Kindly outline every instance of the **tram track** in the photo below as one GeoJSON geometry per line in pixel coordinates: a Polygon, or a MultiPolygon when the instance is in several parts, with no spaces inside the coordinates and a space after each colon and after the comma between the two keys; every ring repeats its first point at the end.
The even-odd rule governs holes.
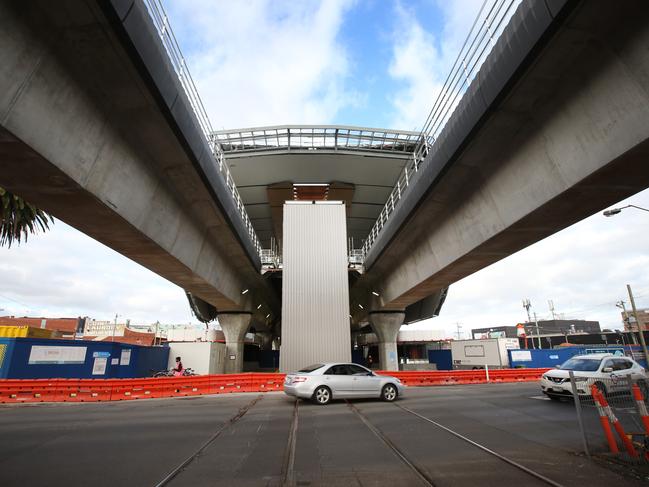
{"type": "Polygon", "coordinates": [[[263,398],[263,394],[261,394],[241,408],[239,410],[235,415],[230,418],[218,429],[214,432],[210,438],[201,445],[198,449],[172,470],[159,482],[154,487],[162,487],[166,486],[193,462],[197,458],[226,430],[238,421],[253,407],[263,398]]]}
{"type": "Polygon", "coordinates": [[[555,487],[564,487],[563,485],[515,461],[486,447],[451,429],[406,407],[399,404],[394,404],[394,406],[427,422],[465,442],[502,461],[508,464],[546,484],[555,487]]]}
{"type": "MultiPolygon", "coordinates": [[[[519,463],[514,460],[494,451],[483,445],[438,422],[399,404],[392,404],[397,408],[406,413],[414,416],[426,422],[493,457],[515,468],[519,471],[547,485],[555,487],[564,487],[563,485],[519,463]]],[[[436,486],[435,479],[422,469],[379,428],[358,408],[350,402],[346,401],[349,408],[382,443],[387,446],[402,463],[406,465],[417,478],[420,484],[434,487],[436,486]]]]}
{"type": "Polygon", "coordinates": [[[435,487],[433,480],[425,473],[402,452],[380,429],[373,425],[365,415],[354,405],[350,401],[345,401],[351,410],[368,428],[376,437],[394,453],[397,458],[409,468],[418,479],[421,484],[430,487],[435,487]]]}
{"type": "Polygon", "coordinates": [[[299,400],[295,399],[293,410],[293,414],[287,444],[285,451],[284,460],[282,468],[282,478],[281,485],[284,487],[293,487],[295,483],[294,467],[298,425],[299,411],[299,400]]]}

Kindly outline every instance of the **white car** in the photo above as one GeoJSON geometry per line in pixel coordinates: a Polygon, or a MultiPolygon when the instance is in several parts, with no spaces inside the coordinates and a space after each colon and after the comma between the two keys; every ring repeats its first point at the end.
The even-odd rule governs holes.
{"type": "Polygon", "coordinates": [[[398,378],[376,374],[366,368],[356,364],[348,363],[327,363],[308,366],[294,373],[286,374],[284,385],[284,392],[288,395],[305,399],[312,399],[316,404],[325,405],[333,399],[346,398],[366,398],[377,397],[389,402],[393,401],[404,392],[404,386],[398,378]]]}
{"type": "Polygon", "coordinates": [[[569,371],[573,371],[575,378],[575,383],[578,395],[590,396],[590,388],[593,383],[606,395],[610,393],[626,391],[629,387],[627,379],[637,380],[647,378],[644,368],[632,359],[628,357],[602,353],[596,354],[577,355],[569,359],[556,369],[543,373],[541,380],[541,391],[552,400],[558,400],[562,397],[572,397],[572,389],[569,376],[569,371]]]}

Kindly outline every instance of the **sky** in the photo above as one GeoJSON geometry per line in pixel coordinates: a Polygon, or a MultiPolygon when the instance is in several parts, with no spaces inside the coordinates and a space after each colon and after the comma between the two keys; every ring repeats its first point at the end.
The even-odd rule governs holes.
{"type": "MultiPolygon", "coordinates": [[[[287,124],[338,124],[413,130],[421,128],[480,7],[481,0],[434,1],[356,0],[293,1],[165,0],[164,5],[214,129],[287,124]]],[[[598,319],[604,328],[621,328],[617,300],[628,301],[625,284],[633,285],[639,306],[649,306],[649,213],[630,208],[609,219],[599,213],[452,285],[440,317],[410,326],[414,328],[444,329],[449,337],[459,330],[467,338],[471,328],[517,324],[527,318],[521,300],[528,297],[540,319],[549,317],[548,299],[553,301],[556,313],[568,319],[598,319]]],[[[130,319],[135,323],[194,323],[182,289],[57,220],[50,232],[31,237],[24,245],[0,249],[0,314],[43,316],[90,316],[96,319],[130,319]]],[[[649,190],[620,203],[649,208],[649,190]]]]}

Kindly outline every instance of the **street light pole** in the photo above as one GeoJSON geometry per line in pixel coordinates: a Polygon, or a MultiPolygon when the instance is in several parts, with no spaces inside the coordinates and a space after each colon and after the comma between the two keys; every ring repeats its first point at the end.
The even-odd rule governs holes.
{"type": "Polygon", "coordinates": [[[649,209],[630,204],[619,208],[614,208],[603,212],[603,216],[610,217],[615,215],[621,213],[622,210],[626,208],[633,208],[648,212],[649,212],[649,209]]]}
{"type": "Polygon", "coordinates": [[[640,321],[639,321],[635,304],[634,299],[630,285],[627,284],[627,289],[629,296],[632,309],[638,328],[638,332],[642,348],[645,358],[646,363],[649,365],[649,354],[647,351],[647,347],[646,345],[643,330],[642,332],[640,321]]]}
{"type": "Polygon", "coordinates": [[[116,313],[114,320],[114,325],[113,325],[111,342],[114,342],[114,339],[116,331],[117,319],[119,315],[116,313]]]}
{"type": "Polygon", "coordinates": [[[538,341],[538,349],[542,349],[541,339],[540,334],[539,327],[538,323],[537,316],[536,312],[534,312],[534,318],[536,330],[538,341]]]}

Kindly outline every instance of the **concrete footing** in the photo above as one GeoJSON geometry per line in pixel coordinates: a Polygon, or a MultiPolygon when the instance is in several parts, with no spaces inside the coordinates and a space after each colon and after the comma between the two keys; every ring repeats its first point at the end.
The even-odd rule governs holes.
{"type": "Polygon", "coordinates": [[[226,352],[224,373],[241,373],[243,368],[244,338],[250,324],[252,314],[248,312],[234,312],[232,313],[220,313],[218,316],[219,323],[225,336],[226,346],[226,352]]]}
{"type": "Polygon", "coordinates": [[[405,314],[403,311],[389,311],[385,312],[371,312],[369,316],[372,327],[378,339],[379,357],[379,365],[382,370],[398,370],[397,337],[400,328],[404,322],[405,314]]]}

